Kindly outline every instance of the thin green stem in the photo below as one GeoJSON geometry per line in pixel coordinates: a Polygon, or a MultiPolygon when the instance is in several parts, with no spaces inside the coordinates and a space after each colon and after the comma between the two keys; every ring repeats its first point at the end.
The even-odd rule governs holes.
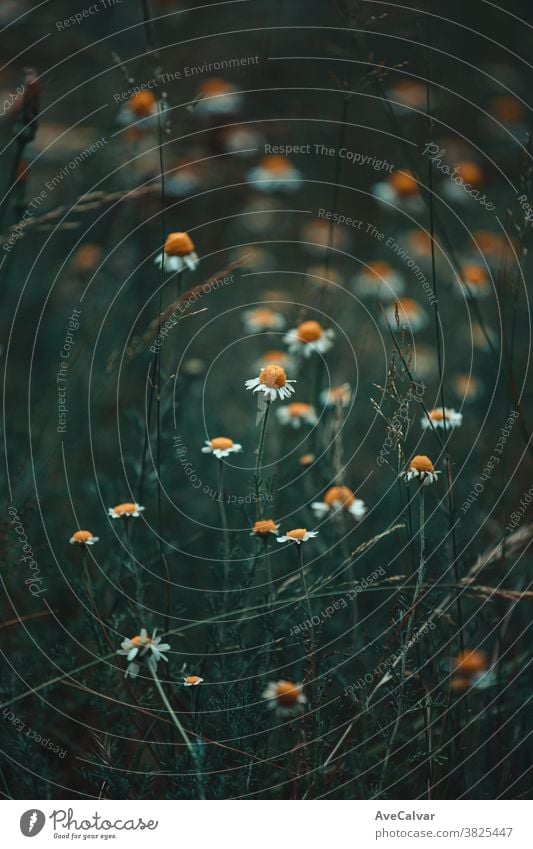
{"type": "Polygon", "coordinates": [[[217,478],[218,500],[219,504],[221,524],[223,535],[224,567],[224,590],[228,590],[229,576],[229,566],[230,546],[229,535],[223,485],[224,485],[224,463],[222,459],[218,460],[217,478]]]}
{"type": "Polygon", "coordinates": [[[257,499],[256,506],[257,517],[260,518],[263,514],[263,504],[261,496],[261,478],[260,478],[262,458],[271,402],[269,398],[266,402],[266,409],[262,421],[258,448],[257,453],[255,471],[255,479],[256,495],[257,499]]]}

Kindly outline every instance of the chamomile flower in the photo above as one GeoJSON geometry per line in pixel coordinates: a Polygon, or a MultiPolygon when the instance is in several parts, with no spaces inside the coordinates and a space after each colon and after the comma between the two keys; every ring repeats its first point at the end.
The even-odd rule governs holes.
{"type": "Polygon", "coordinates": [[[440,407],[428,411],[428,415],[421,418],[421,425],[423,429],[434,427],[436,428],[451,429],[461,426],[463,417],[462,413],[457,412],[453,409],[440,407]]]}
{"type": "Polygon", "coordinates": [[[354,493],[347,486],[333,486],[327,490],[323,497],[322,501],[312,503],[311,507],[315,514],[319,519],[324,517],[328,512],[336,512],[340,510],[345,510],[351,514],[357,520],[362,519],[366,512],[366,507],[364,501],[356,497],[354,493]]]}
{"type": "Polygon", "coordinates": [[[112,518],[122,518],[139,517],[140,514],[145,508],[136,503],[121,503],[112,508],[108,508],[108,515],[112,518]]]}
{"type": "Polygon", "coordinates": [[[403,275],[394,269],[389,263],[382,261],[367,263],[367,267],[363,269],[355,275],[353,279],[355,291],[362,296],[377,296],[383,300],[389,300],[394,299],[403,294],[405,287],[405,281],[403,275]]]}
{"type": "Polygon", "coordinates": [[[239,453],[242,449],[242,445],[234,442],[230,438],[224,437],[217,437],[210,440],[205,440],[205,446],[201,449],[203,453],[212,453],[219,459],[229,456],[232,453],[239,453]]]}
{"type": "Polygon", "coordinates": [[[282,425],[290,425],[294,428],[300,428],[301,424],[306,424],[312,426],[316,424],[318,420],[314,407],[308,403],[298,402],[294,402],[279,408],[276,412],[278,420],[282,425]]]}
{"type": "Polygon", "coordinates": [[[442,186],[443,195],[453,201],[458,201],[462,204],[472,200],[469,191],[480,189],[483,184],[484,178],[482,169],[474,162],[465,160],[457,163],[451,172],[450,177],[446,178],[442,186]]]}
{"type": "Polygon", "coordinates": [[[477,298],[484,297],[491,293],[490,284],[488,275],[485,269],[480,264],[471,263],[462,267],[462,279],[458,278],[460,289],[465,293],[477,298]]]}
{"type": "Polygon", "coordinates": [[[303,692],[302,686],[286,680],[282,680],[275,682],[270,682],[262,693],[262,697],[268,701],[268,707],[276,711],[280,715],[289,715],[299,712],[307,700],[303,692]]]}
{"type": "Polygon", "coordinates": [[[409,211],[414,212],[423,208],[423,202],[420,193],[418,183],[411,171],[405,170],[394,171],[386,180],[374,184],[371,189],[374,196],[390,205],[407,209],[409,211]]]}
{"type": "Polygon", "coordinates": [[[481,380],[471,374],[458,374],[453,378],[452,383],[455,393],[462,402],[470,402],[476,400],[481,395],[484,390],[484,385],[481,380]]]}
{"type": "Polygon", "coordinates": [[[159,102],[152,91],[144,90],[132,95],[126,103],[122,105],[117,117],[117,122],[124,126],[134,123],[139,127],[152,127],[156,125],[158,120],[158,111],[162,113],[166,107],[163,101],[159,102]]]}
{"type": "Polygon", "coordinates": [[[277,396],[281,399],[287,398],[296,391],[292,385],[297,381],[287,379],[285,371],[282,367],[274,365],[268,365],[261,369],[259,376],[256,378],[246,380],[245,385],[246,389],[251,389],[255,392],[262,392],[271,401],[275,401],[277,396]]]}
{"type": "Polygon", "coordinates": [[[384,310],[384,315],[385,321],[391,328],[396,328],[399,322],[400,328],[406,327],[411,332],[415,332],[426,326],[428,320],[425,312],[416,301],[410,298],[402,298],[389,305],[384,310]]]}
{"type": "Polygon", "coordinates": [[[309,531],[305,528],[299,528],[288,531],[285,535],[277,537],[277,542],[281,543],[286,542],[291,542],[299,544],[303,543],[317,536],[319,532],[313,531],[309,531]]]}
{"type": "Polygon", "coordinates": [[[420,484],[427,486],[437,481],[437,477],[442,472],[436,471],[430,459],[424,455],[417,455],[410,460],[406,470],[403,474],[406,481],[418,478],[420,484]]]}
{"type": "Polygon", "coordinates": [[[199,114],[210,115],[226,115],[236,112],[240,109],[242,102],[242,96],[231,83],[222,78],[215,77],[205,80],[200,86],[197,93],[198,100],[195,105],[195,112],[199,114]]]}
{"type": "Polygon", "coordinates": [[[163,250],[155,259],[155,263],[160,267],[164,262],[164,267],[165,271],[179,272],[187,268],[191,270],[195,270],[198,264],[199,260],[193,241],[186,232],[173,232],[167,236],[163,250]]]}
{"type": "Polygon", "coordinates": [[[326,250],[330,248],[333,250],[346,250],[350,247],[350,242],[347,229],[341,225],[326,221],[315,219],[308,222],[302,229],[302,247],[307,251],[312,254],[323,256],[326,250]]]}
{"type": "Polygon", "coordinates": [[[305,357],[310,357],[313,352],[323,354],[330,350],[333,344],[334,332],[332,329],[324,329],[319,322],[312,320],[308,320],[298,325],[298,327],[291,329],[284,337],[284,341],[288,346],[290,353],[297,353],[301,354],[305,357]]]}
{"type": "Polygon", "coordinates": [[[99,538],[93,535],[90,531],[84,530],[75,531],[69,541],[69,543],[73,544],[84,545],[92,545],[100,540],[99,538]]]}
{"type": "Polygon", "coordinates": [[[466,649],[460,652],[454,662],[454,672],[469,676],[483,672],[488,668],[488,661],[484,652],[472,649],[466,649]]]}
{"type": "Polygon", "coordinates": [[[257,361],[256,365],[260,370],[265,367],[271,365],[279,366],[287,370],[292,367],[293,361],[287,352],[274,349],[265,352],[257,361]]]}
{"type": "Polygon", "coordinates": [[[284,329],[286,321],[283,315],[270,308],[259,308],[245,311],[243,315],[243,320],[247,333],[256,333],[268,331],[278,331],[284,329]]]}
{"type": "Polygon", "coordinates": [[[252,183],[255,189],[265,192],[284,191],[293,191],[299,188],[302,181],[301,173],[296,169],[287,157],[273,154],[264,157],[259,164],[248,172],[247,178],[248,182],[252,183]]]}
{"type": "Polygon", "coordinates": [[[404,117],[411,114],[415,115],[421,111],[426,111],[427,107],[427,97],[426,86],[414,79],[400,79],[391,85],[387,90],[387,98],[390,103],[393,110],[404,117]]]}
{"type": "Polygon", "coordinates": [[[319,398],[322,405],[329,408],[338,407],[346,408],[350,404],[351,398],[351,388],[349,383],[345,383],[340,385],[332,386],[321,391],[319,398]]]}
{"type": "Polygon", "coordinates": [[[267,539],[270,534],[277,534],[279,530],[279,525],[275,523],[272,519],[263,519],[255,522],[251,531],[250,535],[262,538],[263,539],[267,539]]]}
{"type": "Polygon", "coordinates": [[[298,462],[302,467],[307,468],[311,466],[315,462],[316,456],[310,452],[299,457],[298,462]]]}
{"type": "Polygon", "coordinates": [[[150,669],[155,671],[158,662],[162,660],[168,663],[168,659],[165,654],[171,648],[169,644],[161,642],[161,637],[156,637],[156,628],[150,638],[146,629],[142,628],[139,635],[134,636],[131,639],[127,638],[121,643],[121,649],[117,651],[117,654],[126,656],[128,662],[128,666],[126,670],[125,677],[136,677],[140,669],[140,663],[137,661],[145,661],[150,669]]]}
{"type": "Polygon", "coordinates": [[[183,682],[184,686],[190,687],[194,687],[199,685],[199,684],[203,683],[204,679],[197,675],[193,675],[184,677],[183,682]]]}

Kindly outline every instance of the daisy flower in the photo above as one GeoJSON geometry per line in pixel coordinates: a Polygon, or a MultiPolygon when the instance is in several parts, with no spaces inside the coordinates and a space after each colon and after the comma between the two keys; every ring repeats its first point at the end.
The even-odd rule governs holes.
{"type": "Polygon", "coordinates": [[[287,379],[285,371],[282,367],[274,365],[270,365],[262,368],[258,377],[252,379],[246,380],[245,385],[246,389],[251,389],[255,392],[262,392],[272,401],[276,400],[277,395],[281,399],[287,398],[296,391],[292,385],[297,381],[287,379]]]}
{"type": "Polygon", "coordinates": [[[302,686],[286,680],[281,680],[276,682],[270,682],[262,693],[262,697],[268,701],[268,707],[275,710],[279,715],[288,715],[296,713],[300,710],[307,700],[303,692],[302,686]]]}
{"type": "Polygon", "coordinates": [[[435,470],[432,462],[426,455],[417,455],[409,462],[407,469],[403,474],[406,481],[408,482],[414,478],[418,478],[421,485],[428,485],[437,481],[437,477],[441,472],[435,470]]]}
{"type": "Polygon", "coordinates": [[[366,513],[366,508],[363,500],[356,498],[355,494],[346,486],[335,486],[328,489],[324,495],[322,501],[312,503],[311,508],[319,519],[324,517],[328,513],[332,511],[336,512],[343,509],[347,511],[357,520],[361,519],[366,513]]]}
{"type": "Polygon", "coordinates": [[[255,333],[274,330],[280,330],[284,329],[286,322],[284,316],[280,313],[268,308],[259,308],[245,311],[243,315],[243,320],[247,333],[255,333]]]}
{"type": "Polygon", "coordinates": [[[394,206],[403,207],[413,212],[421,209],[423,205],[418,183],[412,172],[408,170],[394,171],[385,181],[379,182],[373,185],[371,189],[372,193],[376,198],[394,206]]]}
{"type": "Polygon", "coordinates": [[[167,236],[163,250],[154,260],[159,267],[164,263],[164,267],[165,271],[179,272],[186,268],[194,271],[198,265],[199,259],[195,251],[194,243],[188,234],[184,232],[173,232],[167,236]]]}
{"type": "Polygon", "coordinates": [[[273,349],[265,352],[258,360],[257,363],[258,368],[261,369],[267,366],[272,365],[278,366],[283,368],[286,370],[290,368],[293,362],[287,352],[273,349]]]}
{"type": "Polygon", "coordinates": [[[276,538],[279,543],[288,542],[293,542],[298,544],[298,545],[311,539],[317,536],[319,532],[313,531],[309,531],[304,528],[298,528],[287,532],[282,536],[276,538]]]}
{"type": "Polygon", "coordinates": [[[478,673],[484,672],[488,666],[488,661],[484,652],[471,649],[466,649],[460,652],[454,662],[454,671],[469,676],[478,673]]]}
{"type": "Polygon", "coordinates": [[[415,332],[423,328],[427,323],[427,315],[416,301],[410,298],[400,298],[385,308],[384,313],[385,320],[388,325],[396,328],[398,319],[400,328],[406,327],[411,332],[415,332]]]}
{"type": "Polygon", "coordinates": [[[353,280],[356,292],[363,296],[368,295],[373,296],[377,295],[386,300],[390,300],[402,295],[405,288],[405,283],[403,275],[394,269],[389,263],[382,261],[367,263],[367,267],[363,269],[354,276],[353,280]]]}
{"type": "Polygon", "coordinates": [[[324,265],[314,265],[307,268],[306,275],[309,278],[311,283],[321,288],[324,287],[341,287],[343,284],[341,276],[335,269],[329,268],[324,265]]]}
{"type": "Polygon", "coordinates": [[[160,113],[165,112],[166,106],[162,101],[159,105],[157,99],[152,91],[140,91],[130,97],[128,101],[122,105],[117,117],[117,122],[124,126],[135,123],[149,127],[156,126],[158,119],[158,108],[160,113]]]}
{"type": "Polygon", "coordinates": [[[191,687],[199,686],[204,680],[202,677],[195,675],[184,677],[183,682],[184,686],[191,687]]]}
{"type": "Polygon", "coordinates": [[[462,275],[463,279],[457,278],[461,289],[475,298],[484,297],[490,293],[490,284],[488,275],[485,269],[479,264],[472,263],[465,265],[462,269],[462,275]]]}
{"type": "Polygon", "coordinates": [[[484,388],[483,382],[473,375],[465,374],[459,374],[453,378],[452,382],[456,395],[464,402],[468,402],[476,400],[482,393],[484,388]]]}
{"type": "Polygon", "coordinates": [[[277,410],[277,417],[279,422],[284,425],[290,424],[293,428],[300,428],[301,424],[306,424],[312,426],[316,424],[318,420],[314,407],[308,403],[298,402],[294,402],[282,407],[277,410]]]}
{"type": "Polygon", "coordinates": [[[343,383],[345,384],[330,387],[321,391],[319,398],[322,405],[328,407],[335,407],[339,406],[345,408],[349,405],[351,398],[351,388],[349,383],[343,383]]]}
{"type": "Polygon", "coordinates": [[[181,164],[179,161],[166,178],[165,183],[165,193],[171,196],[178,197],[184,197],[192,195],[201,186],[204,181],[201,169],[198,164],[192,164],[184,160],[181,164]]]}
{"type": "Polygon", "coordinates": [[[395,111],[403,116],[411,114],[416,114],[416,111],[426,111],[427,107],[427,98],[426,87],[419,82],[413,79],[400,79],[387,89],[387,95],[392,107],[395,111]]]}
{"type": "Polygon", "coordinates": [[[291,329],[284,337],[284,341],[288,346],[290,353],[300,353],[309,358],[314,351],[321,354],[326,353],[332,346],[332,340],[335,334],[332,329],[324,330],[318,321],[308,320],[298,325],[298,327],[291,329]]]}
{"type": "Polygon", "coordinates": [[[161,660],[168,662],[168,659],[164,653],[170,650],[170,644],[161,642],[161,637],[156,637],[157,628],[153,631],[153,637],[149,637],[146,629],[142,628],[139,635],[132,637],[131,639],[127,638],[121,643],[121,649],[117,651],[117,655],[123,655],[127,657],[128,665],[126,670],[125,677],[136,677],[140,669],[140,664],[136,661],[141,661],[146,660],[149,669],[155,671],[158,663],[161,660]]]}
{"type": "Polygon", "coordinates": [[[305,468],[311,466],[314,462],[316,458],[314,454],[310,453],[299,456],[298,463],[305,468]]]}
{"type": "Polygon", "coordinates": [[[121,518],[138,517],[145,508],[136,503],[122,503],[112,508],[108,508],[108,515],[113,518],[121,518]]]}
{"type": "Polygon", "coordinates": [[[259,520],[254,523],[250,536],[256,536],[267,540],[269,534],[277,534],[280,526],[271,519],[266,519],[262,520],[259,520]]]}
{"type": "Polygon", "coordinates": [[[238,111],[242,103],[242,96],[231,83],[222,78],[210,78],[201,83],[196,96],[200,98],[195,105],[195,112],[207,115],[226,115],[238,111]]]}
{"type": "Polygon", "coordinates": [[[294,167],[288,158],[282,155],[273,155],[264,156],[259,165],[253,168],[248,172],[247,179],[257,190],[265,192],[272,192],[278,190],[294,191],[299,188],[302,181],[301,173],[294,167]]]}
{"type": "Polygon", "coordinates": [[[239,453],[242,449],[242,445],[234,442],[230,438],[224,437],[217,437],[210,440],[205,440],[205,446],[201,449],[203,453],[212,453],[219,459],[229,456],[232,453],[239,453]]]}
{"type": "Polygon", "coordinates": [[[90,531],[84,530],[75,531],[69,541],[71,544],[86,545],[92,545],[100,540],[99,538],[93,535],[90,531]]]}
{"type": "Polygon", "coordinates": [[[423,429],[431,428],[429,427],[452,429],[461,426],[463,417],[463,415],[450,408],[444,408],[440,407],[428,411],[430,422],[427,416],[424,416],[421,420],[421,425],[423,429]]]}
{"type": "Polygon", "coordinates": [[[257,149],[264,145],[264,138],[260,132],[255,128],[243,125],[225,128],[222,132],[222,142],[225,149],[229,152],[239,154],[242,156],[250,156],[255,153],[257,149]]]}
{"type": "Polygon", "coordinates": [[[329,247],[333,250],[348,250],[350,243],[347,231],[342,225],[316,219],[310,221],[303,227],[302,234],[302,247],[310,253],[322,256],[329,247]]]}
{"type": "Polygon", "coordinates": [[[484,181],[482,169],[475,162],[467,161],[460,161],[454,167],[451,175],[451,179],[446,179],[442,187],[443,193],[448,199],[465,203],[472,200],[468,190],[474,189],[478,189],[482,186],[484,181]]]}

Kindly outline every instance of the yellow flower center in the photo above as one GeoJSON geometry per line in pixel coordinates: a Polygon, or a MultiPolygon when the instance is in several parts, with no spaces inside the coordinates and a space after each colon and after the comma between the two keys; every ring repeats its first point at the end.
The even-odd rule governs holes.
{"type": "Polygon", "coordinates": [[[484,269],[478,265],[473,264],[467,265],[463,268],[463,276],[467,283],[474,286],[482,286],[486,284],[487,280],[487,275],[484,269]]]}
{"type": "Polygon", "coordinates": [[[268,365],[261,370],[259,377],[259,382],[269,388],[274,388],[279,389],[286,385],[286,373],[282,367],[274,365],[268,365]]]}
{"type": "Polygon", "coordinates": [[[414,317],[418,315],[420,311],[417,302],[412,299],[408,298],[403,298],[396,301],[398,312],[401,316],[402,312],[403,314],[409,317],[414,317]]]}
{"type": "Polygon", "coordinates": [[[370,263],[368,265],[367,273],[377,278],[376,282],[381,282],[381,278],[386,279],[390,275],[392,268],[387,262],[377,261],[376,262],[370,263]]]}
{"type": "Polygon", "coordinates": [[[420,472],[430,473],[434,472],[434,467],[431,461],[427,456],[423,455],[417,455],[411,460],[409,465],[409,469],[420,472]]]}
{"type": "Polygon", "coordinates": [[[301,693],[299,687],[290,681],[279,681],[276,686],[275,697],[278,704],[284,707],[292,707],[298,703],[301,693]]]}
{"type": "Polygon", "coordinates": [[[301,342],[308,343],[315,341],[321,338],[323,331],[321,325],[316,321],[310,320],[302,323],[298,326],[297,331],[298,338],[301,342]]]}
{"type": "Polygon", "coordinates": [[[324,503],[331,507],[340,503],[343,507],[348,508],[354,501],[354,495],[348,487],[344,486],[335,486],[328,489],[323,498],[324,503]]]}
{"type": "Polygon", "coordinates": [[[86,543],[93,536],[91,532],[84,530],[79,530],[73,534],[73,539],[77,542],[82,543],[86,543]]]}
{"type": "Polygon", "coordinates": [[[254,523],[253,530],[255,534],[260,536],[269,534],[271,532],[276,532],[278,527],[273,520],[259,520],[254,523]]]}
{"type": "Polygon", "coordinates": [[[390,182],[398,194],[404,196],[412,196],[418,192],[418,184],[411,171],[396,171],[390,177],[390,182]]]}
{"type": "Polygon", "coordinates": [[[116,514],[121,515],[130,515],[137,511],[138,505],[134,503],[123,503],[114,507],[113,510],[116,514]]]}
{"type": "Polygon", "coordinates": [[[176,232],[168,235],[165,242],[164,251],[168,256],[185,256],[193,252],[195,247],[193,242],[188,234],[184,232],[176,232]]]}
{"type": "Polygon", "coordinates": [[[149,636],[143,637],[139,635],[135,635],[131,640],[132,645],[137,648],[146,646],[151,644],[153,642],[149,636]]]}
{"type": "Polygon", "coordinates": [[[232,85],[222,78],[211,78],[202,83],[200,90],[204,96],[214,96],[228,93],[233,90],[232,85]]]}
{"type": "Polygon", "coordinates": [[[288,413],[291,418],[298,418],[303,417],[311,413],[312,409],[311,405],[307,403],[300,402],[296,402],[288,405],[288,413]]]}
{"type": "Polygon", "coordinates": [[[439,409],[434,409],[430,411],[429,412],[429,417],[434,421],[442,421],[444,418],[444,413],[442,409],[438,408],[439,409]]]}
{"type": "Polygon", "coordinates": [[[303,454],[299,459],[299,464],[303,466],[307,466],[312,464],[313,463],[315,459],[315,455],[311,454],[303,454]]]}
{"type": "Polygon", "coordinates": [[[457,175],[462,178],[463,181],[468,184],[475,187],[481,185],[483,179],[483,175],[481,170],[477,164],[469,161],[463,161],[456,164],[456,171],[457,175]]]}
{"type": "Polygon", "coordinates": [[[287,533],[284,535],[290,539],[302,541],[308,530],[304,528],[298,528],[287,532],[287,533]]]}
{"type": "Polygon", "coordinates": [[[278,175],[284,173],[290,166],[289,160],[285,157],[281,155],[272,155],[265,157],[262,161],[262,167],[274,175],[278,175]]]}
{"type": "Polygon", "coordinates": [[[276,317],[276,313],[272,310],[268,309],[256,309],[250,316],[250,320],[256,324],[267,327],[270,326],[276,317]]]}
{"type": "Polygon", "coordinates": [[[218,437],[211,440],[210,444],[213,450],[226,450],[233,447],[234,443],[231,439],[224,437],[218,437]]]}
{"type": "Polygon", "coordinates": [[[470,650],[466,649],[458,655],[454,665],[455,670],[468,675],[480,672],[486,669],[488,664],[486,656],[483,652],[475,650],[470,650]]]}
{"type": "Polygon", "coordinates": [[[132,113],[137,117],[146,117],[152,114],[156,101],[156,99],[153,93],[148,91],[142,91],[132,96],[129,101],[129,106],[132,113]]]}

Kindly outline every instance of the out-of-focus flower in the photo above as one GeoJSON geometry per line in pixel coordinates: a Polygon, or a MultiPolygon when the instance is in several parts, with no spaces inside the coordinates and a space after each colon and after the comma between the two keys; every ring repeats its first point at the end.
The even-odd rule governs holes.
{"type": "Polygon", "coordinates": [[[506,246],[511,250],[513,244],[505,238],[502,234],[486,230],[476,230],[471,233],[472,247],[472,251],[482,254],[485,259],[489,258],[495,260],[501,260],[506,246]]]}
{"type": "Polygon", "coordinates": [[[433,427],[437,428],[450,429],[461,426],[463,418],[462,414],[452,409],[439,407],[428,411],[429,421],[426,415],[421,420],[421,425],[424,430],[433,427]]]}
{"type": "Polygon", "coordinates": [[[341,225],[317,219],[313,219],[303,227],[301,243],[303,248],[312,254],[323,255],[325,251],[330,247],[334,250],[347,250],[350,245],[350,241],[346,229],[341,225]]]}
{"type": "Polygon", "coordinates": [[[137,128],[150,127],[157,125],[158,108],[161,113],[165,111],[166,107],[165,103],[161,100],[159,103],[153,92],[147,90],[138,92],[130,97],[128,101],[121,106],[117,118],[117,122],[122,125],[128,125],[135,122],[137,128]]]}
{"type": "Polygon", "coordinates": [[[73,260],[74,268],[81,273],[86,273],[92,271],[100,261],[103,253],[102,247],[96,244],[88,243],[80,246],[74,255],[73,260]]]}
{"type": "Polygon", "coordinates": [[[318,421],[315,409],[311,404],[300,402],[294,402],[285,406],[278,408],[277,413],[277,417],[279,422],[284,425],[290,425],[294,428],[299,428],[303,424],[314,426],[318,421]]]}
{"type": "Polygon", "coordinates": [[[261,391],[273,402],[278,396],[280,399],[289,398],[291,393],[295,392],[295,388],[291,385],[297,381],[287,379],[285,371],[282,367],[274,365],[270,365],[263,368],[257,378],[250,379],[245,382],[246,389],[251,389],[255,392],[261,391]]]}
{"type": "Polygon", "coordinates": [[[488,659],[484,652],[473,649],[466,649],[460,652],[454,662],[454,672],[466,675],[470,675],[482,672],[486,670],[488,666],[488,659]]]}
{"type": "Polygon", "coordinates": [[[412,332],[416,332],[426,326],[427,322],[427,315],[417,302],[410,298],[400,298],[385,308],[384,313],[385,320],[388,325],[393,328],[397,327],[397,322],[401,328],[405,327],[412,332]]]}
{"type": "Polygon", "coordinates": [[[405,287],[405,283],[403,275],[392,267],[389,263],[382,261],[377,261],[369,263],[354,276],[353,280],[356,293],[363,296],[369,295],[372,296],[377,296],[384,300],[389,300],[397,298],[403,294],[405,287]]]}
{"type": "Polygon", "coordinates": [[[230,127],[224,128],[222,132],[222,137],[224,148],[229,152],[235,153],[242,156],[252,156],[258,149],[264,145],[264,137],[256,128],[244,125],[239,125],[230,127]]]}
{"type": "Polygon", "coordinates": [[[290,368],[292,364],[292,360],[287,352],[274,349],[267,351],[261,356],[257,362],[259,369],[263,368],[270,365],[275,365],[283,368],[286,370],[290,368]]]}
{"type": "Polygon", "coordinates": [[[318,532],[314,531],[309,531],[304,528],[298,528],[286,532],[285,534],[277,538],[278,543],[291,542],[298,544],[298,545],[318,536],[318,532]]]}
{"type": "Polygon", "coordinates": [[[270,682],[263,692],[262,697],[268,701],[269,708],[274,709],[280,715],[290,715],[299,712],[307,700],[303,692],[302,685],[285,680],[281,680],[276,682],[270,682]]]}
{"type": "Polygon", "coordinates": [[[117,651],[117,655],[123,655],[127,657],[128,665],[126,670],[125,677],[136,677],[140,669],[140,665],[138,661],[146,661],[149,669],[155,672],[157,667],[157,663],[162,660],[168,663],[168,659],[165,654],[171,648],[169,644],[161,642],[161,637],[156,637],[156,633],[157,629],[154,629],[153,637],[149,636],[146,629],[142,628],[139,635],[132,637],[131,639],[127,638],[121,643],[121,649],[117,651]]]}
{"type": "Polygon", "coordinates": [[[328,407],[340,407],[345,408],[349,406],[351,399],[351,385],[347,382],[340,385],[330,387],[321,391],[319,398],[322,405],[328,407]]]}
{"type": "Polygon", "coordinates": [[[303,354],[304,357],[310,357],[313,352],[323,354],[330,350],[333,344],[334,332],[332,329],[323,329],[319,322],[312,320],[308,320],[298,325],[298,327],[291,329],[284,337],[284,341],[288,346],[290,353],[296,353],[303,354]]]}
{"type": "Polygon", "coordinates": [[[280,313],[268,308],[259,308],[245,311],[243,315],[243,320],[247,333],[256,333],[268,331],[274,331],[281,330],[285,327],[286,323],[285,317],[280,313]]]}
{"type": "Polygon", "coordinates": [[[316,458],[314,454],[310,453],[306,453],[308,454],[301,455],[298,460],[299,464],[304,467],[308,467],[313,464],[316,458]]]}
{"type": "Polygon", "coordinates": [[[358,520],[362,518],[366,512],[366,507],[363,500],[356,498],[355,494],[347,486],[333,486],[327,490],[323,497],[322,501],[312,503],[311,508],[319,519],[323,517],[330,512],[336,512],[340,510],[345,510],[358,520]]]}
{"type": "Polygon", "coordinates": [[[197,675],[193,675],[184,677],[183,682],[184,686],[193,687],[197,686],[205,680],[203,678],[197,675]]]}
{"type": "Polygon", "coordinates": [[[338,271],[332,268],[329,268],[324,265],[314,265],[307,268],[306,272],[306,276],[312,284],[321,287],[326,287],[337,288],[342,286],[342,278],[338,271]]]}
{"type": "Polygon", "coordinates": [[[123,518],[138,517],[145,508],[136,503],[122,503],[112,508],[108,508],[108,515],[113,518],[123,518]]]}
{"type": "Polygon", "coordinates": [[[419,189],[419,185],[411,171],[405,170],[394,171],[386,180],[374,184],[371,189],[374,196],[378,199],[383,201],[387,204],[404,208],[410,211],[416,211],[422,208],[422,200],[419,189]]]}
{"type": "Polygon", "coordinates": [[[222,78],[210,78],[201,83],[196,96],[200,98],[195,104],[194,111],[199,114],[212,115],[225,115],[237,112],[240,108],[242,103],[242,96],[231,83],[222,78]]]}
{"type": "Polygon", "coordinates": [[[403,473],[406,481],[418,478],[420,483],[426,486],[436,482],[440,471],[436,471],[430,459],[424,455],[416,455],[409,463],[406,471],[403,473]]]}
{"type": "Polygon", "coordinates": [[[445,177],[444,181],[441,185],[443,194],[448,198],[455,201],[467,202],[473,199],[469,193],[480,188],[484,183],[483,171],[477,163],[465,160],[459,162],[454,166],[450,177],[445,177]]]}
{"type": "Polygon", "coordinates": [[[201,449],[203,453],[212,453],[219,459],[229,456],[232,453],[239,453],[242,449],[242,445],[233,442],[230,438],[224,437],[217,437],[210,440],[206,440],[205,446],[201,449]]]}
{"type": "Polygon", "coordinates": [[[198,265],[199,259],[195,251],[195,246],[189,235],[185,232],[173,232],[168,235],[166,239],[163,251],[155,257],[155,262],[160,268],[163,263],[165,271],[179,272],[186,268],[194,271],[198,265]]]}
{"type": "Polygon", "coordinates": [[[428,380],[434,378],[438,373],[438,362],[435,349],[418,342],[413,348],[413,358],[411,366],[412,373],[418,378],[424,380],[428,380]]]}
{"type": "Polygon", "coordinates": [[[277,535],[280,526],[271,519],[263,519],[255,522],[250,535],[259,537],[265,539],[271,534],[277,535]]]}
{"type": "Polygon", "coordinates": [[[465,374],[458,374],[453,378],[452,383],[455,392],[459,399],[464,402],[473,401],[477,399],[483,392],[484,386],[481,380],[473,375],[465,374]]]}
{"type": "Polygon", "coordinates": [[[86,545],[92,545],[100,540],[99,538],[93,535],[90,531],[84,530],[75,531],[69,541],[71,544],[86,545]]]}
{"type": "Polygon", "coordinates": [[[205,181],[201,163],[195,164],[185,160],[182,162],[177,162],[174,167],[170,169],[165,178],[165,193],[174,197],[186,197],[191,195],[200,188],[205,181]]]}
{"type": "Polygon", "coordinates": [[[489,106],[489,110],[494,117],[501,123],[508,128],[525,124],[526,112],[522,102],[511,96],[499,96],[492,99],[489,106]]]}
{"type": "Polygon", "coordinates": [[[301,185],[302,179],[301,173],[296,169],[287,157],[280,155],[272,155],[264,156],[259,165],[253,168],[248,172],[247,179],[257,190],[265,192],[271,192],[279,190],[286,191],[294,191],[301,185]]]}
{"type": "Polygon", "coordinates": [[[481,265],[475,264],[468,264],[463,266],[462,271],[463,280],[458,278],[461,290],[466,293],[471,295],[476,298],[483,297],[490,294],[490,285],[489,278],[485,269],[481,265]]]}
{"type": "MultiPolygon", "coordinates": [[[[419,82],[413,79],[400,79],[389,87],[386,93],[392,108],[403,116],[410,114],[414,109],[414,115],[419,111],[426,111],[427,107],[427,96],[426,85],[419,82]]],[[[432,95],[432,105],[434,103],[432,95]]]]}

